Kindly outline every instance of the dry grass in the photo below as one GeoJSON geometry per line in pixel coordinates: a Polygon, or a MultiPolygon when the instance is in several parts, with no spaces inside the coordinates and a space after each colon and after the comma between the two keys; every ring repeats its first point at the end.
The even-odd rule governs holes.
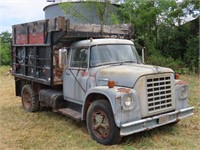
{"type": "Polygon", "coordinates": [[[191,87],[190,104],[196,107],[193,116],[182,121],[176,125],[170,125],[158,128],[150,131],[144,132],[123,138],[122,142],[118,145],[110,146],[105,146],[98,144],[91,139],[88,133],[84,122],[76,122],[71,119],[56,113],[49,111],[44,111],[36,113],[27,113],[23,111],[21,104],[20,98],[15,96],[14,80],[12,76],[4,76],[8,69],[8,67],[0,67],[0,115],[0,150],[18,150],[28,149],[39,150],[58,150],[67,149],[78,150],[83,149],[102,150],[106,149],[111,150],[121,150],[119,149],[130,150],[138,149],[140,150],[147,149],[154,150],[152,149],[175,150],[199,150],[200,148],[200,110],[200,82],[198,77],[186,75],[181,78],[189,82],[191,87]]]}

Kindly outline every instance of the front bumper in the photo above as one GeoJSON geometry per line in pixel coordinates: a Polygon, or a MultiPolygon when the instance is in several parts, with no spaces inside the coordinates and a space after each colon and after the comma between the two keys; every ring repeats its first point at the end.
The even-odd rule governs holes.
{"type": "Polygon", "coordinates": [[[125,136],[136,133],[143,131],[152,129],[166,124],[172,123],[178,121],[182,119],[190,116],[193,115],[193,111],[194,107],[190,107],[188,108],[187,108],[176,111],[163,114],[152,117],[147,118],[132,122],[126,123],[121,125],[120,130],[120,136],[125,136]]]}

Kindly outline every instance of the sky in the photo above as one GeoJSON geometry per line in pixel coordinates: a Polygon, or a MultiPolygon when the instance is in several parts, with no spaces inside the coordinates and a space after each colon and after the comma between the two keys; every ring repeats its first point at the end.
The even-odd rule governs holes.
{"type": "MultiPolygon", "coordinates": [[[[51,4],[51,2],[47,2],[47,0],[0,0],[0,33],[4,31],[12,32],[12,25],[18,24],[35,21],[45,19],[45,15],[43,9],[46,6],[50,4],[51,4]]],[[[56,0],[56,2],[66,1],[68,0],[56,0]]],[[[184,0],[175,0],[179,3],[180,3],[184,0]]],[[[74,1],[76,0],[71,0],[74,1]]],[[[48,0],[50,1],[52,0],[48,0]]],[[[120,0],[122,1],[124,0],[120,0]]]]}
{"type": "Polygon", "coordinates": [[[47,0],[0,0],[0,33],[3,31],[7,31],[11,33],[12,31],[12,25],[24,23],[38,20],[42,20],[45,19],[43,8],[51,3],[45,1],[47,0]]]}

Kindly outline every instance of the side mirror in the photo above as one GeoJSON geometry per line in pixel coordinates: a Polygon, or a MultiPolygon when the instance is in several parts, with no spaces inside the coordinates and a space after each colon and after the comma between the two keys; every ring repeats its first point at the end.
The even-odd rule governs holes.
{"type": "Polygon", "coordinates": [[[59,49],[59,68],[66,69],[68,67],[67,64],[67,52],[66,48],[63,48],[59,49]]]}

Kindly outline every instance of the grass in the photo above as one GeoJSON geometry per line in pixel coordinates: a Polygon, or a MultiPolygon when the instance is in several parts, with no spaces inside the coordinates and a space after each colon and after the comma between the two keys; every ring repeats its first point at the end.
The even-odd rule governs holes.
{"type": "Polygon", "coordinates": [[[185,75],[180,78],[190,83],[190,105],[195,106],[194,115],[181,121],[176,125],[169,125],[148,131],[125,137],[119,145],[109,146],[100,145],[91,139],[87,131],[87,128],[84,122],[77,122],[60,114],[49,111],[45,111],[34,113],[26,113],[22,108],[20,98],[15,96],[15,88],[13,75],[4,76],[8,71],[8,67],[0,67],[0,150],[62,150],[67,149],[74,150],[78,150],[82,149],[87,150],[114,150],[147,150],[145,149],[153,150],[157,149],[166,150],[200,150],[200,116],[200,79],[196,76],[185,75]]]}

